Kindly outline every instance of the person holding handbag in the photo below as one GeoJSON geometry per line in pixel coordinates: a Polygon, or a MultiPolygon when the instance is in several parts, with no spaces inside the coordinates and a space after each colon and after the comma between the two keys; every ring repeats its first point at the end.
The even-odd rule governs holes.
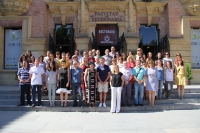
{"type": "Polygon", "coordinates": [[[134,95],[134,102],[135,106],[139,106],[137,105],[143,106],[143,101],[144,87],[145,73],[146,75],[145,70],[142,66],[141,68],[141,62],[138,58],[138,60],[136,60],[136,68],[135,66],[133,70],[134,80],[135,78],[134,87],[135,90],[134,95]]]}
{"type": "Polygon", "coordinates": [[[119,68],[116,64],[114,67],[113,65],[112,75],[111,73],[110,78],[111,94],[111,108],[110,112],[113,113],[115,112],[118,113],[120,112],[120,108],[121,96],[122,88],[124,84],[124,79],[123,75],[119,70],[119,68]]]}

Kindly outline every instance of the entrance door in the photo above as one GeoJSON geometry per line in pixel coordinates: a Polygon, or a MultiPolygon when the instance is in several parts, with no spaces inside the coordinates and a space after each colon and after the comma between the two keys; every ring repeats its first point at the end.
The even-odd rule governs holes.
{"type": "Polygon", "coordinates": [[[159,33],[159,29],[158,31],[157,26],[152,26],[148,27],[150,26],[141,25],[140,29],[140,33],[141,41],[139,45],[139,48],[140,46],[143,50],[143,52],[146,56],[148,53],[148,52],[152,52],[154,60],[156,57],[156,55],[159,50],[158,49],[159,33]]]}
{"type": "Polygon", "coordinates": [[[71,56],[74,52],[74,34],[73,25],[68,25],[64,26],[60,25],[56,25],[55,38],[56,46],[56,50],[60,52],[60,53],[64,52],[67,53],[69,52],[71,56]]]}
{"type": "Polygon", "coordinates": [[[105,50],[108,49],[110,50],[111,46],[115,46],[116,48],[118,41],[118,26],[115,24],[98,24],[96,27],[96,42],[99,49],[101,53],[101,55],[104,55],[105,54],[105,50]]]}

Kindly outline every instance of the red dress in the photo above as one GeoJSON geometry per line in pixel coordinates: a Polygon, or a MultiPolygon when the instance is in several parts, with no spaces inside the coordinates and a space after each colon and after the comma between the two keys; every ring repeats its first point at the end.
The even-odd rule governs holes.
{"type": "MultiPolygon", "coordinates": [[[[135,63],[133,62],[127,62],[127,67],[130,68],[131,68],[131,70],[135,67],[135,63]]],[[[134,77],[132,77],[131,82],[133,85],[134,81],[134,77]]]]}
{"type": "Polygon", "coordinates": [[[95,62],[95,58],[91,57],[88,57],[88,62],[93,62],[94,63],[95,62]]]}
{"type": "MultiPolygon", "coordinates": [[[[84,72],[85,72],[85,70],[89,67],[85,65],[82,65],[81,67],[83,71],[84,72]]],[[[81,84],[82,90],[85,90],[85,84],[84,83],[86,82],[84,82],[81,84]]],[[[84,78],[84,73],[83,75],[84,78]]]]}

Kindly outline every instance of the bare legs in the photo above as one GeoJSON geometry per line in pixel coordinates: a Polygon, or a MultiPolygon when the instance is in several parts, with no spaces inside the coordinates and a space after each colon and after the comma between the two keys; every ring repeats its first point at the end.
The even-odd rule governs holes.
{"type": "Polygon", "coordinates": [[[152,106],[154,106],[155,98],[155,91],[148,91],[149,95],[150,106],[154,107],[152,106]]]}
{"type": "Polygon", "coordinates": [[[184,85],[178,85],[178,95],[180,100],[182,98],[183,101],[184,97],[184,85]]]}
{"type": "Polygon", "coordinates": [[[61,107],[66,107],[67,106],[68,94],[65,92],[60,92],[60,97],[61,103],[61,107]],[[65,102],[63,104],[63,98],[64,96],[62,95],[65,95],[65,102]]]}
{"type": "Polygon", "coordinates": [[[107,98],[107,92],[99,92],[99,99],[100,99],[100,103],[102,103],[102,101],[105,103],[106,102],[106,98],[107,98]],[[102,98],[102,95],[103,95],[103,98],[102,98]],[[103,94],[104,94],[104,95],[103,94]]]}

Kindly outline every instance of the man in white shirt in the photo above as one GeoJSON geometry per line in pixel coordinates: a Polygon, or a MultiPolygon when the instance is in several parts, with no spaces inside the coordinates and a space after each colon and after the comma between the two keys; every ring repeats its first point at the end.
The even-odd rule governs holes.
{"type": "Polygon", "coordinates": [[[48,63],[48,61],[50,57],[51,52],[48,50],[46,53],[47,56],[43,58],[45,59],[43,60],[47,65],[48,63]]]}
{"type": "Polygon", "coordinates": [[[105,60],[105,65],[106,65],[110,66],[112,58],[113,57],[109,55],[109,49],[106,49],[105,51],[105,55],[103,57],[105,60]]]}
{"type": "Polygon", "coordinates": [[[123,73],[124,81],[125,82],[123,86],[122,93],[122,101],[121,99],[122,103],[122,107],[126,105],[129,105],[127,106],[131,107],[131,93],[132,85],[131,81],[132,77],[133,73],[132,75],[132,71],[131,69],[127,67],[127,62],[125,61],[124,60],[123,65],[124,67],[121,69],[120,70],[121,73],[123,73]]]}
{"type": "Polygon", "coordinates": [[[82,60],[82,56],[79,54],[79,50],[75,50],[74,56],[75,54],[78,58],[78,60],[81,64],[82,60]]]}
{"type": "Polygon", "coordinates": [[[41,101],[41,94],[42,82],[42,78],[44,75],[44,70],[43,68],[39,66],[39,62],[37,58],[35,61],[35,66],[31,67],[30,71],[29,72],[31,80],[32,96],[32,107],[35,107],[35,97],[36,89],[37,87],[38,95],[38,106],[42,106],[41,101]]]}
{"type": "Polygon", "coordinates": [[[108,54],[113,58],[114,58],[116,54],[115,51],[115,47],[113,45],[111,48],[111,52],[108,54]]]}

